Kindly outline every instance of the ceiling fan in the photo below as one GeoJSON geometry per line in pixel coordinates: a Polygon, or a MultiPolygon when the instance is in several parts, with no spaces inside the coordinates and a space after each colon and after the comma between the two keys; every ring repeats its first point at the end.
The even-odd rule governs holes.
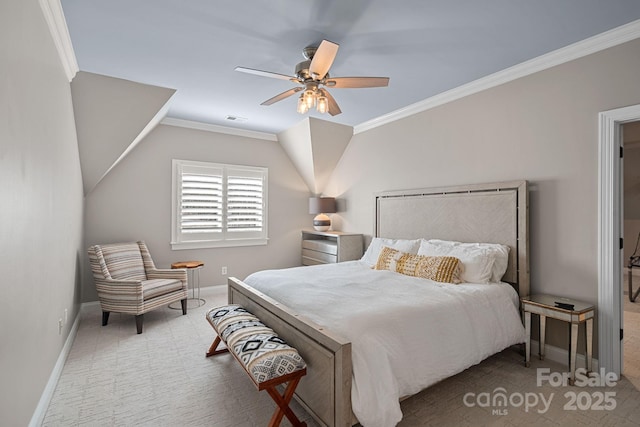
{"type": "Polygon", "coordinates": [[[282,74],[242,67],[235,67],[236,71],[267,77],[287,80],[300,85],[279,94],[265,101],[261,105],[270,105],[287,98],[299,92],[303,91],[298,100],[297,112],[303,114],[315,106],[318,112],[323,113],[327,112],[333,116],[342,113],[336,101],[326,88],[359,88],[388,87],[389,77],[331,77],[328,72],[335,59],[339,45],[324,39],[317,48],[309,46],[303,49],[303,55],[306,60],[297,64],[295,70],[295,77],[282,74]]]}

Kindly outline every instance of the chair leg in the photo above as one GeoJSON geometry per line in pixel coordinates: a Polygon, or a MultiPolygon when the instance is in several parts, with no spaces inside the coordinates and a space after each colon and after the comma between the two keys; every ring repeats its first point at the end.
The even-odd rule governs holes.
{"type": "Polygon", "coordinates": [[[102,326],[103,326],[107,325],[109,317],[110,312],[106,311],[103,311],[102,314],[102,326]]]}
{"type": "Polygon", "coordinates": [[[187,299],[185,298],[186,299],[182,299],[181,302],[182,311],[183,315],[186,315],[187,313],[187,299]]]}
{"type": "Polygon", "coordinates": [[[135,318],[136,320],[137,334],[141,334],[143,329],[143,314],[139,315],[136,315],[135,318]]]}

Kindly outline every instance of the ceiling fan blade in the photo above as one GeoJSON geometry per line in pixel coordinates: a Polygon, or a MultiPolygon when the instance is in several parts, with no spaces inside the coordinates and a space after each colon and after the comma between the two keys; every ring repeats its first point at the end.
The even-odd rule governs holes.
{"type": "Polygon", "coordinates": [[[235,70],[236,71],[266,77],[292,81],[295,82],[299,82],[296,77],[277,73],[242,67],[236,67],[235,70]]]}
{"type": "Polygon", "coordinates": [[[380,87],[384,87],[388,86],[389,82],[389,77],[337,77],[335,78],[331,78],[326,81],[325,86],[332,88],[363,88],[380,87]]]}
{"type": "Polygon", "coordinates": [[[339,47],[338,44],[325,40],[323,40],[320,44],[315,53],[309,67],[309,72],[315,80],[320,80],[324,78],[333,63],[339,47]]]}
{"type": "Polygon", "coordinates": [[[320,89],[320,92],[327,98],[328,102],[328,111],[331,116],[333,116],[337,115],[341,113],[341,111],[336,101],[333,97],[328,91],[324,89],[320,89]]]}
{"type": "Polygon", "coordinates": [[[288,97],[304,89],[303,87],[297,87],[288,90],[277,95],[267,100],[260,104],[266,106],[271,105],[288,97]]]}

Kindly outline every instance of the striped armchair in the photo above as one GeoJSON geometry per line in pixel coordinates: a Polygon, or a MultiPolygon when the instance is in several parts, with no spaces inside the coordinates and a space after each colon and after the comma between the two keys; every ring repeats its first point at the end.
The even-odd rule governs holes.
{"type": "Polygon", "coordinates": [[[180,300],[184,316],[187,312],[187,273],[185,269],[157,269],[144,242],[137,242],[91,246],[88,250],[89,258],[103,314],[102,321],[103,327],[107,324],[110,312],[126,313],[135,315],[138,335],[142,333],[143,314],[164,305],[180,300]]]}

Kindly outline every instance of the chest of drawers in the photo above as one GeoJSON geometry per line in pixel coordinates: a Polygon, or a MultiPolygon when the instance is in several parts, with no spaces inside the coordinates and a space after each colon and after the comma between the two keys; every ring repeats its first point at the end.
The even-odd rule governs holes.
{"type": "Polygon", "coordinates": [[[302,265],[312,265],[329,263],[333,263],[358,259],[362,257],[363,251],[363,236],[360,234],[335,231],[327,231],[323,232],[308,229],[302,231],[302,265]]]}

